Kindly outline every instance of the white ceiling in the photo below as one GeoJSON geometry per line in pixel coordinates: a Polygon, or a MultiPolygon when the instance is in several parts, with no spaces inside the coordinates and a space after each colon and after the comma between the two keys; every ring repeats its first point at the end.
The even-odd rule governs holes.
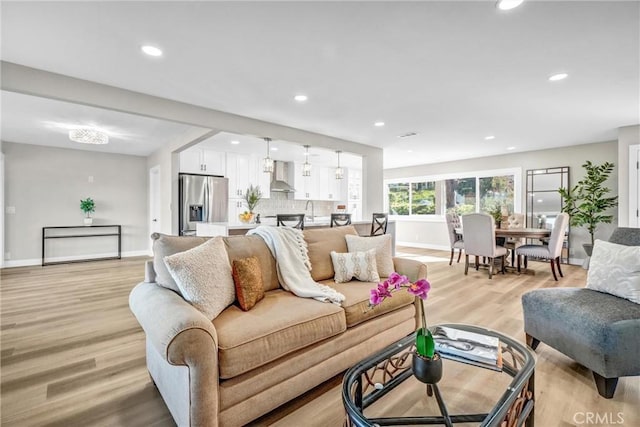
{"type": "Polygon", "coordinates": [[[507,146],[522,151],[617,139],[617,127],[640,123],[640,2],[634,1],[527,1],[512,12],[497,11],[493,1],[345,2],[2,2],[2,60],[338,137],[384,148],[386,168],[506,153],[507,146]],[[163,58],[150,58],[139,53],[141,44],[154,44],[165,50],[163,58]],[[569,72],[569,78],[553,84],[546,77],[560,71],[569,72]],[[302,105],[292,100],[296,93],[306,93],[310,99],[302,105]],[[417,131],[417,136],[401,139],[397,135],[417,131]],[[379,119],[387,124],[381,128],[372,126],[379,119]],[[484,141],[486,135],[496,135],[494,141],[484,141]]]}

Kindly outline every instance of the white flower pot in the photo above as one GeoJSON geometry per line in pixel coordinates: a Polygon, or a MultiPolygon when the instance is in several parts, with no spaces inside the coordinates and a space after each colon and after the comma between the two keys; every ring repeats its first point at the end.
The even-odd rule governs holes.
{"type": "Polygon", "coordinates": [[[85,217],[84,220],[84,225],[87,226],[91,226],[93,221],[93,218],[89,217],[85,217]]]}

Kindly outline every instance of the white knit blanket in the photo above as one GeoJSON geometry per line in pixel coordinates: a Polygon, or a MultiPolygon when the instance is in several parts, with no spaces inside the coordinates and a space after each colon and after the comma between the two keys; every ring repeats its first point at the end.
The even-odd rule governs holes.
{"type": "Polygon", "coordinates": [[[330,302],[339,305],[346,297],[331,287],[315,282],[310,275],[311,265],[309,259],[307,245],[301,230],[289,227],[258,226],[257,228],[249,230],[247,234],[255,234],[259,236],[265,241],[276,261],[278,277],[280,282],[285,289],[300,297],[311,298],[325,302],[330,302]]]}

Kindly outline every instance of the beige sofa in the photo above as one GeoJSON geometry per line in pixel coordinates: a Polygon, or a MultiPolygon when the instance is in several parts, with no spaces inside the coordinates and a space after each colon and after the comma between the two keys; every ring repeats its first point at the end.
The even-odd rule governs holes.
{"type": "MultiPolygon", "coordinates": [[[[253,256],[260,260],[266,297],[245,313],[235,303],[211,321],[175,292],[155,284],[157,274],[167,274],[161,256],[182,251],[203,243],[203,239],[195,237],[176,237],[156,235],[154,244],[155,260],[147,264],[146,280],[134,288],[130,296],[130,307],[145,331],[148,370],[178,426],[238,426],[243,425],[333,377],[373,352],[379,350],[415,330],[417,312],[422,306],[414,306],[414,300],[407,292],[397,292],[373,310],[368,309],[369,290],[377,284],[354,281],[336,285],[332,279],[334,273],[329,251],[347,252],[344,235],[357,233],[352,226],[305,231],[314,280],[330,285],[346,296],[343,306],[298,297],[282,289],[278,282],[274,257],[259,236],[235,236],[224,239],[230,260],[253,256]]],[[[426,265],[413,260],[394,258],[394,269],[414,280],[426,277],[426,265]]]]}

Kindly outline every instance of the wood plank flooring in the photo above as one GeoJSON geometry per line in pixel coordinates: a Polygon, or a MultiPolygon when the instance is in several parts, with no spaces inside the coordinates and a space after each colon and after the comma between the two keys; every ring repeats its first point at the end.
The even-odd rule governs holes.
{"type": "MultiPolygon", "coordinates": [[[[144,362],[144,334],[128,308],[128,293],[143,277],[143,258],[52,266],[4,269],[0,277],[0,309],[1,425],[8,426],[173,426],[173,421],[159,394],[150,381],[144,362]]],[[[547,264],[531,262],[530,266],[537,271],[535,276],[507,274],[488,279],[486,270],[470,270],[468,277],[463,274],[463,263],[450,266],[439,258],[449,258],[445,252],[399,247],[399,251],[411,257],[425,257],[433,289],[427,302],[429,323],[458,322],[478,324],[523,339],[520,298],[523,292],[534,288],[584,285],[586,278],[586,271],[577,266],[562,266],[566,278],[554,282],[547,264]]],[[[621,378],[614,400],[604,400],[597,395],[590,371],[541,343],[536,368],[536,424],[543,427],[581,425],[587,413],[606,415],[614,421],[620,412],[626,426],[640,426],[640,377],[621,378]]],[[[338,376],[252,423],[256,426],[342,426],[344,414],[340,397],[341,378],[338,376]]],[[[600,422],[588,425],[615,425],[600,422]]]]}

